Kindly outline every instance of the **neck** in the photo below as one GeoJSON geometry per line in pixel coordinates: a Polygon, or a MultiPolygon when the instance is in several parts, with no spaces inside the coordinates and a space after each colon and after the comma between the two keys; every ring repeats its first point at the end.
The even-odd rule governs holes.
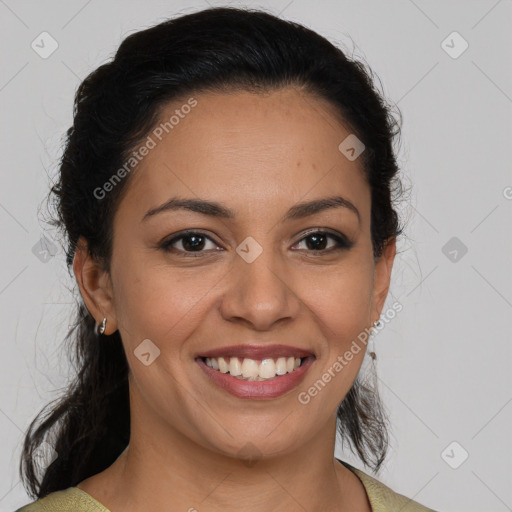
{"type": "MultiPolygon", "coordinates": [[[[315,512],[361,510],[361,500],[366,501],[366,493],[356,476],[334,459],[336,420],[335,415],[304,445],[277,455],[259,454],[259,457],[242,459],[220,453],[200,445],[156,417],[139,414],[132,415],[130,445],[107,470],[81,483],[77,486],[89,493],[112,512],[128,512],[142,510],[167,511],[171,505],[173,510],[198,511],[221,510],[225,512],[244,510],[255,512],[301,510],[315,512]]],[[[247,446],[246,452],[251,454],[251,447],[247,446]]]]}

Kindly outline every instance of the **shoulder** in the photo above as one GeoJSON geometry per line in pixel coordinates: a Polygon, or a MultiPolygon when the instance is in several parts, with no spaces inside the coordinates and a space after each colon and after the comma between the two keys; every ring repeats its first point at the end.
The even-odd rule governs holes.
{"type": "Polygon", "coordinates": [[[69,512],[71,509],[74,512],[110,512],[106,508],[88,494],[77,487],[69,487],[67,489],[53,492],[44,497],[17,510],[14,512],[69,512]]]}
{"type": "Polygon", "coordinates": [[[402,512],[436,512],[432,509],[428,508],[413,500],[395,492],[387,486],[371,476],[341,460],[340,462],[358,476],[365,488],[372,508],[372,512],[392,512],[399,510],[402,512]]]}

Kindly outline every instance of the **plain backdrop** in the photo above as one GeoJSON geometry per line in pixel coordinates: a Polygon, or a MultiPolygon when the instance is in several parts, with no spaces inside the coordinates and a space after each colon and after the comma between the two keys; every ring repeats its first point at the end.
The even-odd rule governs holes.
{"type": "MultiPolygon", "coordinates": [[[[404,118],[399,159],[405,184],[411,190],[399,207],[407,223],[396,261],[387,309],[396,299],[404,308],[375,338],[380,391],[392,421],[390,455],[377,478],[397,491],[440,511],[512,511],[512,342],[512,241],[512,176],[510,163],[512,135],[512,2],[503,0],[455,1],[396,0],[378,1],[278,0],[254,3],[155,0],[105,1],[30,1],[0,0],[0,24],[2,63],[0,70],[1,146],[0,223],[1,229],[0,306],[1,343],[0,374],[0,512],[10,512],[29,501],[17,474],[24,430],[42,406],[58,396],[71,371],[62,345],[74,301],[68,290],[73,283],[66,270],[63,253],[39,213],[60,156],[62,137],[72,121],[72,102],[77,86],[87,74],[110,58],[126,35],[174,16],[216,5],[261,7],[316,30],[355,57],[365,60],[381,79],[385,95],[399,106],[404,118]],[[44,36],[46,52],[59,45],[46,59],[32,47],[44,36]],[[39,249],[42,235],[58,248],[43,255],[39,249]]],[[[339,444],[336,455],[364,470],[362,464],[339,444]]]]}

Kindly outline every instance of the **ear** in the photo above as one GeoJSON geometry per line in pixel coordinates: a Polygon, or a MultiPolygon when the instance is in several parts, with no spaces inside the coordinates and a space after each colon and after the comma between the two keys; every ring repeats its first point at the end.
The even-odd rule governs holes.
{"type": "Polygon", "coordinates": [[[114,306],[112,285],[110,277],[108,273],[98,261],[90,255],[87,242],[83,237],[80,237],[76,249],[73,262],[73,269],[83,299],[88,310],[95,319],[97,324],[100,326],[105,316],[107,319],[106,329],[104,334],[108,335],[114,333],[117,329],[117,323],[114,306]]]}
{"type": "Polygon", "coordinates": [[[374,286],[372,300],[371,317],[375,322],[379,319],[389,290],[391,274],[394,260],[396,253],[396,238],[394,237],[388,240],[383,250],[381,256],[375,261],[374,276],[374,286]]]}

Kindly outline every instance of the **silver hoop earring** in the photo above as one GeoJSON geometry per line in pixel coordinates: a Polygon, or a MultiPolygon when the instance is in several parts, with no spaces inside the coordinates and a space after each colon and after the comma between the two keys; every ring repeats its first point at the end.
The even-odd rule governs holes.
{"type": "Polygon", "coordinates": [[[98,330],[99,334],[104,334],[104,333],[106,329],[106,324],[107,320],[105,316],[104,318],[101,325],[100,325],[98,330]]]}

